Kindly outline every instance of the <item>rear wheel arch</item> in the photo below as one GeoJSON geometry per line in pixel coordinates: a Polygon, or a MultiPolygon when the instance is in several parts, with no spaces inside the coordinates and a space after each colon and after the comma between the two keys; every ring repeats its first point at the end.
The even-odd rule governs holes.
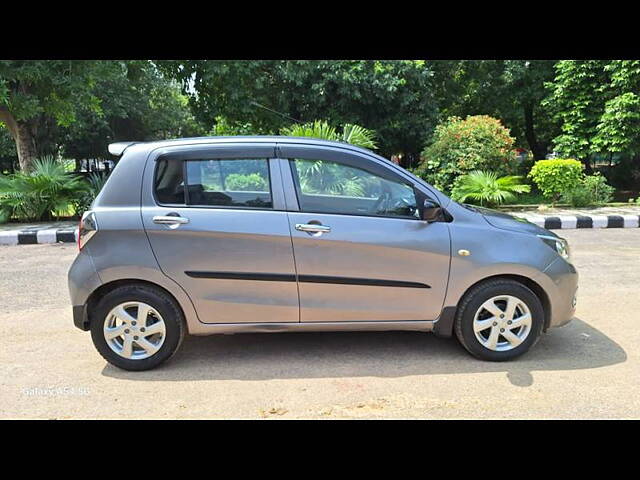
{"type": "MultiPolygon", "coordinates": [[[[181,304],[171,292],[165,288],[155,283],[149,281],[137,279],[119,279],[103,284],[91,293],[87,300],[86,304],[87,320],[87,325],[90,325],[92,321],[92,312],[94,312],[96,306],[105,295],[118,288],[124,286],[134,286],[136,285],[148,287],[159,290],[173,300],[182,313],[182,317],[186,320],[185,312],[181,304]]],[[[185,328],[188,328],[188,322],[185,322],[185,328]]]]}

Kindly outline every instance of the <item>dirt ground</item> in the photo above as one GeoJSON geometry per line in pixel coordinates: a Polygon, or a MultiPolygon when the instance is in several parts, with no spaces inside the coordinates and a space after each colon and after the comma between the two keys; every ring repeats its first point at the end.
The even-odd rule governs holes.
{"type": "Polygon", "coordinates": [[[77,251],[74,244],[11,246],[0,247],[0,418],[279,418],[640,418],[640,229],[588,230],[565,230],[560,234],[570,241],[581,278],[576,319],[567,326],[548,332],[528,355],[509,363],[486,363],[471,358],[454,339],[444,340],[425,333],[322,333],[254,334],[186,338],[179,353],[167,364],[150,372],[125,372],[107,364],[94,349],[89,334],[73,327],[65,275],[77,251]]]}

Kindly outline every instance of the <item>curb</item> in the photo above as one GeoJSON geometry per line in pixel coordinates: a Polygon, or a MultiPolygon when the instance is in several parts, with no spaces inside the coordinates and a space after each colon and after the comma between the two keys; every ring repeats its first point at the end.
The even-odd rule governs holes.
{"type": "Polygon", "coordinates": [[[520,215],[514,214],[514,216],[518,216],[549,230],[558,229],[604,228],[638,228],[640,225],[640,215],[593,215],[589,216],[583,215],[569,215],[547,216],[520,215]]]}
{"type": "MultiPolygon", "coordinates": [[[[562,229],[607,228],[640,228],[640,215],[594,215],[590,216],[582,215],[535,216],[531,215],[521,215],[514,213],[513,215],[523,218],[537,225],[549,230],[562,229]]],[[[78,229],[67,229],[14,230],[0,231],[0,245],[46,244],[61,243],[73,243],[77,242],[78,229]]]]}
{"type": "Polygon", "coordinates": [[[73,243],[77,242],[78,229],[70,229],[65,229],[16,230],[0,231],[0,245],[42,244],[65,243],[73,243]]]}

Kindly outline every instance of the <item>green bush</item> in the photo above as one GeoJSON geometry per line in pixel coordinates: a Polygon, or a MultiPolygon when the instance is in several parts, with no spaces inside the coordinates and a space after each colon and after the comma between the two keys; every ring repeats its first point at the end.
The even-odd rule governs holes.
{"type": "Polygon", "coordinates": [[[226,189],[230,191],[267,191],[267,185],[265,179],[257,173],[253,173],[251,174],[231,174],[225,178],[225,183],[226,189]]]}
{"type": "Polygon", "coordinates": [[[562,200],[574,206],[579,207],[593,205],[601,205],[609,202],[613,199],[614,188],[607,184],[605,177],[598,173],[597,174],[583,177],[578,185],[572,189],[562,194],[562,200]]]}
{"type": "Polygon", "coordinates": [[[461,202],[470,201],[481,205],[492,206],[498,205],[510,200],[515,199],[517,194],[530,192],[530,186],[522,183],[522,177],[518,176],[506,176],[498,178],[494,172],[474,171],[468,174],[458,177],[454,182],[451,194],[451,199],[461,202]]]}
{"type": "Polygon", "coordinates": [[[585,188],[590,193],[593,203],[597,205],[601,205],[612,201],[614,195],[615,189],[607,183],[607,181],[605,177],[598,173],[590,176],[585,176],[582,182],[585,188]]]}
{"type": "Polygon", "coordinates": [[[50,220],[61,211],[67,211],[77,197],[86,191],[87,187],[81,178],[66,172],[64,165],[51,158],[45,158],[34,161],[34,170],[28,173],[20,172],[10,175],[0,175],[0,209],[10,212],[10,216],[22,220],[30,221],[35,220],[50,220]]]}
{"type": "Polygon", "coordinates": [[[549,160],[540,160],[535,163],[528,176],[534,181],[545,197],[555,202],[559,199],[562,194],[573,190],[579,186],[582,178],[583,164],[577,160],[571,159],[551,159],[549,160]]]}
{"type": "Polygon", "coordinates": [[[444,192],[450,192],[456,177],[478,170],[484,170],[494,172],[498,177],[512,174],[516,172],[515,152],[513,148],[515,140],[499,120],[488,116],[470,116],[463,120],[457,117],[452,117],[436,127],[433,143],[422,152],[422,161],[413,172],[444,192]]]}
{"type": "Polygon", "coordinates": [[[593,204],[591,194],[582,184],[580,184],[567,192],[563,193],[561,198],[563,202],[567,203],[575,207],[584,207],[589,206],[593,204]]]}

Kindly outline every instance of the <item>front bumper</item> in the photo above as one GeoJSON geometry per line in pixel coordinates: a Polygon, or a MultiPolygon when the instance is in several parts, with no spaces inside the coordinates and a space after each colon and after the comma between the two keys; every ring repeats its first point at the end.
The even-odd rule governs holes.
{"type": "Polygon", "coordinates": [[[577,299],[578,282],[579,276],[574,266],[561,258],[558,258],[547,267],[543,272],[541,276],[547,285],[544,286],[549,298],[550,303],[551,317],[547,328],[553,328],[563,326],[571,321],[575,315],[577,299]]]}
{"type": "Polygon", "coordinates": [[[78,306],[73,306],[73,321],[75,326],[80,329],[84,331],[89,331],[89,324],[88,317],[86,309],[86,305],[80,305],[78,306]]]}

